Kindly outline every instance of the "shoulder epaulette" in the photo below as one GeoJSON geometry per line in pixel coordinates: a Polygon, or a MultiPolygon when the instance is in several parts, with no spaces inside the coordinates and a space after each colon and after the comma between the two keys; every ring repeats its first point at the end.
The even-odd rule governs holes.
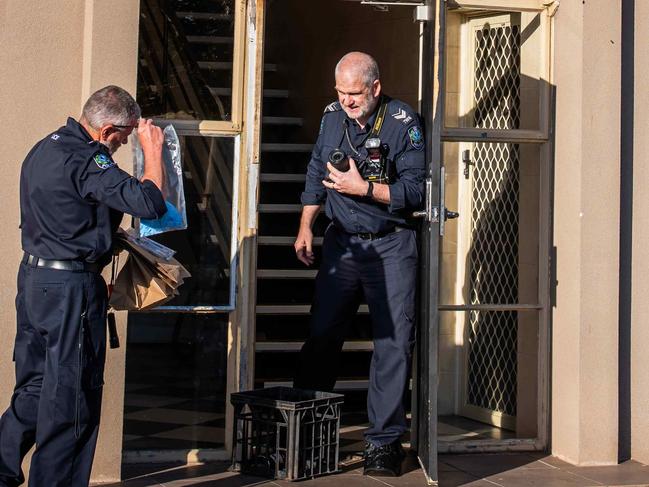
{"type": "Polygon", "coordinates": [[[336,101],[330,104],[325,107],[324,111],[325,115],[326,113],[339,111],[342,109],[340,103],[336,101]]]}
{"type": "Polygon", "coordinates": [[[407,125],[417,118],[416,113],[406,104],[397,100],[393,100],[393,101],[388,108],[388,112],[392,118],[401,123],[407,125]]]}

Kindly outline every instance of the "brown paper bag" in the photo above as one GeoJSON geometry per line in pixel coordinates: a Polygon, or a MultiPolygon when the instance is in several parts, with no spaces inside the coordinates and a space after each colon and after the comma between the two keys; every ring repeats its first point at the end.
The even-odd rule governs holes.
{"type": "Polygon", "coordinates": [[[190,274],[178,261],[173,258],[165,259],[152,253],[138,243],[142,242],[121,230],[115,238],[116,245],[128,252],[127,260],[116,278],[109,304],[116,310],[143,310],[162,305],[178,294],[177,289],[190,274]]]}

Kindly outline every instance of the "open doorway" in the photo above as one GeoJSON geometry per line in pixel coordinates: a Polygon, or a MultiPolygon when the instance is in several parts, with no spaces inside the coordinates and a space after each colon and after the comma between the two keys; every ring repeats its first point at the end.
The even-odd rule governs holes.
{"type": "MultiPolygon", "coordinates": [[[[543,394],[539,351],[545,327],[541,296],[544,287],[539,269],[543,256],[544,183],[546,147],[541,142],[488,144],[447,139],[444,144],[449,206],[460,209],[460,220],[447,223],[447,233],[440,252],[440,285],[438,437],[441,451],[454,451],[463,444],[483,442],[486,447],[509,443],[539,449],[539,394],[543,394]],[[471,168],[467,178],[463,167],[471,168]]],[[[313,268],[306,268],[296,260],[292,246],[297,232],[306,168],[324,107],[336,99],[332,69],[344,53],[357,49],[372,54],[379,62],[383,92],[420,108],[419,24],[413,21],[413,6],[369,5],[347,0],[326,1],[274,0],[267,3],[257,277],[255,386],[290,385],[299,349],[308,333],[310,306],[319,255],[313,268]]],[[[462,110],[474,113],[477,106],[469,107],[474,94],[489,93],[480,106],[482,116],[497,129],[538,129],[529,119],[538,117],[541,100],[539,70],[544,61],[542,13],[512,13],[457,10],[448,15],[447,52],[447,125],[464,128],[451,118],[462,110]]],[[[368,369],[372,352],[371,329],[367,306],[362,305],[350,329],[344,349],[337,390],[345,394],[341,447],[349,453],[362,451],[368,369]]],[[[328,222],[322,214],[315,224],[316,237],[321,237],[328,222]]]]}
{"type": "MultiPolygon", "coordinates": [[[[297,233],[301,208],[300,199],[312,146],[316,139],[324,108],[337,99],[334,87],[334,68],[338,60],[348,51],[364,51],[374,56],[380,67],[383,92],[419,109],[419,25],[413,21],[413,8],[402,6],[367,6],[355,1],[339,0],[330,1],[272,0],[267,3],[264,52],[265,68],[260,178],[256,332],[255,386],[290,385],[295,370],[298,353],[309,329],[309,311],[314,289],[314,280],[320,261],[320,247],[324,230],[328,222],[324,214],[319,216],[314,228],[316,263],[309,269],[296,259],[293,244],[297,233]]],[[[341,445],[343,456],[364,450],[363,430],[366,424],[368,371],[372,354],[371,326],[367,305],[363,304],[349,329],[339,368],[343,372],[335,387],[346,396],[342,420],[341,445]]]]}
{"type": "MultiPolygon", "coordinates": [[[[446,84],[443,88],[447,115],[442,135],[448,206],[461,212],[459,220],[448,223],[440,254],[440,322],[423,324],[439,333],[439,440],[453,450],[458,445],[485,440],[501,449],[503,441],[527,439],[529,448],[543,447],[543,396],[547,391],[547,297],[543,267],[546,262],[549,203],[547,115],[544,70],[549,58],[545,14],[453,8],[445,26],[446,84]]],[[[223,159],[235,162],[239,140],[228,131],[205,134],[198,127],[202,120],[230,126],[238,105],[230,100],[243,80],[233,48],[245,33],[234,22],[241,0],[165,2],[175,8],[161,19],[150,0],[142,3],[141,52],[137,95],[147,115],[170,120],[182,133],[188,164],[186,187],[196,212],[190,219],[190,257],[201,280],[178,299],[185,307],[154,320],[165,327],[151,328],[151,315],[133,314],[130,319],[127,361],[127,402],[125,410],[125,450],[170,448],[190,451],[221,448],[225,440],[225,364],[198,360],[203,352],[212,359],[225,349],[228,273],[214,270],[227,268],[227,228],[231,227],[229,199],[237,184],[231,176],[217,187],[215,178],[236,172],[221,165],[223,159]],[[155,359],[171,369],[163,377],[138,350],[161,350],[155,359]],[[213,315],[192,315],[209,304],[213,315]],[[176,405],[187,411],[181,425],[176,405]],[[171,377],[178,388],[168,388],[171,377]]],[[[297,262],[292,245],[297,231],[305,173],[324,107],[335,100],[333,69],[338,59],[351,49],[371,53],[379,63],[384,92],[416,108],[420,107],[420,25],[413,21],[412,6],[363,5],[352,0],[269,0],[265,2],[264,77],[256,287],[255,387],[291,383],[300,346],[306,337],[315,271],[297,262]]],[[[348,453],[363,450],[367,379],[373,344],[367,306],[362,304],[346,339],[337,389],[346,394],[341,445],[348,453]]],[[[316,235],[321,236],[327,222],[322,214],[315,225],[316,235]]]]}

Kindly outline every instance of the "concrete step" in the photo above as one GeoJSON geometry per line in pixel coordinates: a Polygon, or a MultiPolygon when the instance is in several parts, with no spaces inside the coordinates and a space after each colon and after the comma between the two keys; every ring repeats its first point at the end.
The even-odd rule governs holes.
{"type": "MultiPolygon", "coordinates": [[[[306,315],[310,313],[310,305],[256,305],[256,313],[266,315],[306,315]]],[[[369,312],[368,305],[364,304],[359,306],[358,314],[368,314],[369,312]]]]}
{"type": "Polygon", "coordinates": [[[311,153],[314,144],[306,144],[284,143],[261,143],[261,152],[298,152],[311,153]]]}
{"type": "MultiPolygon", "coordinates": [[[[296,352],[300,351],[303,344],[303,341],[258,341],[255,345],[255,350],[258,352],[296,352]]],[[[359,340],[355,341],[345,341],[342,350],[346,352],[369,351],[373,351],[373,342],[369,340],[359,340]]]]}
{"type": "Polygon", "coordinates": [[[265,125],[279,125],[298,126],[302,126],[304,119],[299,117],[284,117],[264,116],[262,119],[262,123],[265,125]]]}
{"type": "Polygon", "coordinates": [[[261,182],[305,182],[306,178],[305,174],[276,173],[275,173],[261,173],[260,178],[261,182]]]}
{"type": "Polygon", "coordinates": [[[179,11],[175,13],[178,18],[187,19],[208,20],[231,21],[234,17],[230,14],[215,13],[203,12],[179,11]]]}
{"type": "MultiPolygon", "coordinates": [[[[293,246],[295,240],[295,236],[260,236],[257,241],[258,245],[277,246],[293,246]]],[[[314,237],[313,241],[313,245],[322,245],[323,237],[314,237]]]]}
{"type": "Polygon", "coordinates": [[[289,269],[258,269],[256,272],[256,276],[261,279],[314,279],[318,271],[314,269],[301,269],[297,270],[289,269]]]}
{"type": "Polygon", "coordinates": [[[221,36],[186,36],[187,41],[191,43],[198,44],[209,44],[213,45],[222,44],[233,44],[233,37],[221,36]]]}
{"type": "MultiPolygon", "coordinates": [[[[341,391],[364,390],[368,389],[368,380],[358,379],[354,380],[350,379],[350,380],[337,380],[334,387],[334,391],[341,391]]],[[[275,387],[281,386],[282,387],[293,387],[293,381],[265,381],[263,385],[264,388],[275,387]]]]}

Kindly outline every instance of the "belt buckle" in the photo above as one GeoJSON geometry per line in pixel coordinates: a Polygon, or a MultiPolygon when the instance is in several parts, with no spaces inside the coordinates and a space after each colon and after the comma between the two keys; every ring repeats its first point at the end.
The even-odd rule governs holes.
{"type": "Polygon", "coordinates": [[[357,234],[358,238],[359,238],[363,240],[370,240],[370,241],[374,239],[374,235],[371,233],[359,233],[357,234]]]}

